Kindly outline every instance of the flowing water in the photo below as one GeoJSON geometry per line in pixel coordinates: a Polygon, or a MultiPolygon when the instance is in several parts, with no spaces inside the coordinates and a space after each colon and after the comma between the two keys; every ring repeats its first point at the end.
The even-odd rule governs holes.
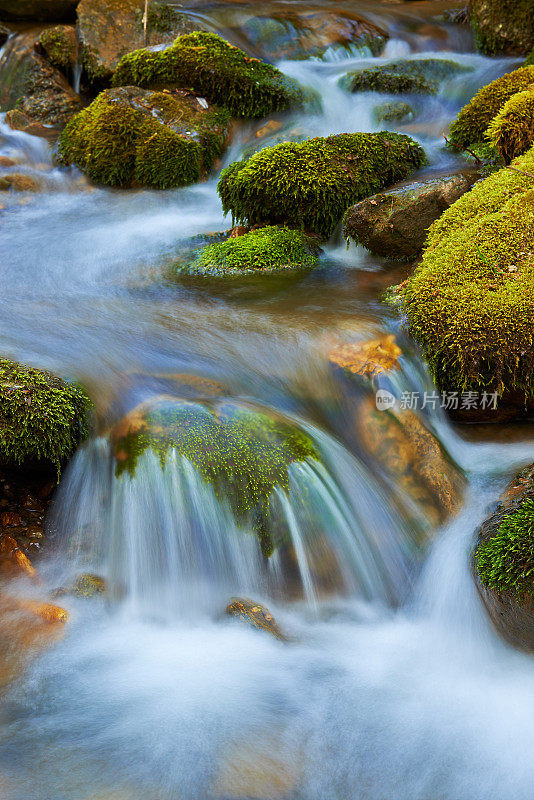
{"type": "MultiPolygon", "coordinates": [[[[3,800],[189,800],[284,797],[297,800],[532,800],[534,661],[498,641],[485,618],[469,571],[474,530],[514,468],[533,460],[532,430],[526,426],[508,442],[490,434],[462,439],[438,410],[424,418],[468,477],[468,491],[462,512],[438,532],[360,447],[353,413],[359,392],[334,376],[325,357],[331,344],[394,332],[405,351],[393,389],[431,390],[431,382],[392,310],[379,299],[384,288],[403,279],[407,267],[386,263],[333,237],[317,269],[295,282],[227,289],[184,286],[173,277],[173,267],[203,233],[227,229],[216,192],[216,176],[201,185],[169,192],[119,192],[90,188],[75,170],[57,170],[45,142],[0,127],[0,153],[22,161],[20,169],[42,182],[43,194],[3,199],[1,242],[0,352],[84,381],[94,396],[100,434],[76,455],[63,478],[49,521],[50,555],[39,565],[47,588],[64,585],[84,568],[104,574],[111,588],[108,601],[64,598],[72,618],[63,641],[40,655],[5,696],[0,707],[0,792],[3,800]],[[106,430],[125,411],[146,399],[172,390],[174,377],[187,372],[221,382],[240,401],[280,413],[311,437],[322,459],[291,466],[289,492],[274,492],[271,511],[287,533],[290,547],[266,563],[252,532],[238,527],[227,503],[202,481],[192,465],[174,452],[164,469],[150,452],[141,457],[135,479],[116,476],[106,430]],[[286,644],[229,620],[222,612],[231,595],[247,594],[268,605],[290,641],[286,644]]],[[[443,149],[443,132],[462,104],[482,85],[515,66],[512,60],[490,60],[475,54],[466,29],[430,20],[446,3],[365,3],[361,11],[389,30],[391,37],[379,61],[364,50],[331,47],[323,58],[281,62],[281,69],[319,92],[323,106],[283,119],[284,133],[303,137],[355,130],[374,131],[373,95],[346,95],[336,87],[338,77],[357,65],[438,52],[475,69],[443,84],[438,96],[415,100],[416,118],[395,128],[420,140],[430,159],[429,174],[457,167],[461,160],[443,149]]],[[[243,22],[253,7],[197,4],[190,14],[244,46],[243,22]]],[[[241,126],[224,163],[257,142],[257,126],[241,126]]]]}

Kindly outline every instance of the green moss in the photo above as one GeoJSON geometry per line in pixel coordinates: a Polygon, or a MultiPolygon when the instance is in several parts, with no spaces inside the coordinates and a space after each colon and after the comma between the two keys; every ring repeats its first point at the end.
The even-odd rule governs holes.
{"type": "Polygon", "coordinates": [[[471,0],[469,5],[471,21],[477,48],[487,55],[495,55],[501,53],[526,53],[531,49],[534,43],[534,5],[532,0],[471,0]]]}
{"type": "Polygon", "coordinates": [[[63,26],[58,26],[51,28],[47,28],[39,35],[39,45],[46,54],[51,64],[65,71],[75,63],[76,55],[75,36],[73,30],[63,26]],[[68,34],[72,31],[71,35],[68,34]]]}
{"type": "Polygon", "coordinates": [[[303,102],[303,94],[297,85],[272,66],[250,57],[215,34],[200,32],[179,36],[170,48],[160,51],[137,50],[126,55],[121,59],[113,79],[113,86],[134,85],[144,87],[187,87],[204,96],[211,102],[224,106],[236,117],[262,117],[276,111],[285,110],[292,106],[303,102]]]}
{"type": "Polygon", "coordinates": [[[415,141],[404,135],[388,132],[344,134],[311,140],[301,143],[285,143],[264,149],[247,160],[234,162],[222,172],[218,187],[225,213],[232,212],[233,220],[248,224],[287,224],[327,238],[331,235],[348,207],[360,199],[374,193],[385,186],[407,177],[426,162],[424,151],[415,141]]]}
{"type": "Polygon", "coordinates": [[[503,168],[478,184],[449,208],[430,228],[427,248],[415,275],[405,283],[401,293],[411,333],[421,345],[436,381],[444,389],[481,391],[518,392],[527,399],[534,395],[534,206],[533,177],[521,172],[534,173],[534,154],[532,150],[513,162],[514,170],[503,168]]]}
{"type": "Polygon", "coordinates": [[[211,244],[198,251],[195,259],[186,271],[191,274],[223,276],[237,276],[248,273],[268,273],[309,268],[317,264],[317,256],[308,236],[299,231],[275,227],[264,227],[235,238],[230,238],[220,243],[211,244]]]}
{"type": "Polygon", "coordinates": [[[61,134],[59,142],[59,157],[63,164],[75,164],[93,180],[106,185],[123,187],[136,184],[162,189],[190,184],[198,180],[210,170],[216,157],[222,153],[226,144],[229,120],[228,112],[218,109],[202,111],[195,98],[174,94],[141,90],[132,88],[103,91],[94,102],[72,119],[61,134]]]}
{"type": "Polygon", "coordinates": [[[366,91],[374,91],[395,94],[405,93],[436,94],[439,88],[439,81],[449,78],[460,73],[471,71],[471,67],[463,66],[451,60],[437,59],[422,59],[418,60],[401,60],[383,65],[351,72],[341,78],[339,83],[341,87],[351,92],[366,91]]]}
{"type": "Polygon", "coordinates": [[[140,456],[150,448],[159,458],[164,467],[172,450],[190,462],[221,498],[228,500],[238,521],[253,523],[259,536],[264,554],[269,555],[273,552],[273,543],[269,529],[269,498],[276,487],[289,492],[289,465],[294,462],[320,458],[310,438],[295,426],[283,420],[225,401],[214,404],[194,403],[169,399],[156,401],[143,413],[143,425],[121,437],[114,443],[117,456],[116,476],[126,473],[134,477],[140,456]]]}
{"type": "Polygon", "coordinates": [[[508,164],[515,158],[523,154],[530,149],[534,142],[534,91],[529,90],[513,95],[506,103],[490,124],[487,130],[486,135],[491,144],[497,151],[504,162],[508,164]]]}
{"type": "Polygon", "coordinates": [[[90,406],[89,398],[80,387],[65,382],[52,374],[18,364],[6,359],[0,359],[0,461],[4,464],[20,464],[31,461],[47,460],[59,469],[87,434],[87,417],[90,406]]]}
{"type": "Polygon", "coordinates": [[[521,503],[520,507],[504,517],[495,534],[478,545],[475,556],[477,571],[483,586],[498,592],[509,592],[516,596],[534,592],[534,500],[526,499],[521,503]]]}
{"type": "Polygon", "coordinates": [[[486,129],[508,100],[515,94],[529,88],[530,84],[534,82],[534,67],[522,67],[499,78],[481,89],[475,96],[461,111],[451,127],[449,137],[449,145],[456,150],[462,150],[484,140],[486,129]]]}
{"type": "Polygon", "coordinates": [[[373,117],[378,122],[396,122],[404,120],[409,117],[413,116],[413,109],[409,104],[399,101],[397,102],[388,102],[377,105],[373,110],[373,117]]]}

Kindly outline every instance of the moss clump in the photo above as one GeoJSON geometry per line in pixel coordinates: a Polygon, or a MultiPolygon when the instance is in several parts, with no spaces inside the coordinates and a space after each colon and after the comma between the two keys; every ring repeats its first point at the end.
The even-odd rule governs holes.
{"type": "Polygon", "coordinates": [[[413,108],[408,104],[400,101],[396,102],[383,103],[376,106],[373,110],[373,116],[376,122],[398,122],[413,116],[413,108]]]}
{"type": "Polygon", "coordinates": [[[134,477],[139,458],[147,450],[153,450],[164,467],[172,450],[188,460],[214,489],[217,495],[228,500],[238,521],[252,523],[260,539],[263,552],[269,556],[273,550],[273,541],[269,529],[269,499],[276,487],[289,492],[289,467],[291,463],[319,457],[311,439],[298,428],[282,419],[226,401],[215,403],[194,403],[168,398],[161,398],[133,412],[131,422],[121,423],[119,436],[115,440],[116,476],[126,473],[134,477]]]}
{"type": "Polygon", "coordinates": [[[534,67],[527,66],[518,69],[499,78],[482,88],[475,96],[461,111],[451,127],[449,137],[449,144],[453,149],[462,150],[480,142],[484,141],[486,129],[508,100],[515,94],[526,90],[534,81],[534,67]]]}
{"type": "Polygon", "coordinates": [[[59,157],[63,164],[75,164],[93,180],[104,185],[125,187],[135,184],[161,189],[186,185],[197,181],[209,172],[215,159],[223,152],[227,141],[229,118],[228,111],[219,109],[204,110],[197,100],[186,93],[154,92],[129,87],[102,92],[94,102],[72,119],[61,134],[59,142],[59,157]]]}
{"type": "Polygon", "coordinates": [[[495,55],[499,53],[522,54],[527,53],[532,47],[534,43],[534,5],[531,0],[470,0],[469,7],[472,27],[474,32],[477,48],[487,55],[495,55]]]}
{"type": "Polygon", "coordinates": [[[187,270],[188,273],[215,276],[238,276],[249,273],[262,274],[292,270],[299,270],[313,267],[317,262],[317,256],[308,236],[299,231],[271,226],[258,229],[245,234],[222,242],[209,245],[198,251],[195,259],[187,270]]]}
{"type": "Polygon", "coordinates": [[[199,32],[179,36],[170,48],[160,51],[138,50],[123,56],[113,78],[113,86],[130,85],[155,88],[169,86],[190,88],[210,101],[225,107],[236,117],[262,117],[276,111],[285,110],[303,101],[303,95],[299,87],[274,67],[249,56],[217,35],[211,33],[199,32]]]}
{"type": "Polygon", "coordinates": [[[419,60],[402,60],[379,66],[351,72],[340,79],[340,86],[350,92],[373,91],[394,94],[406,93],[433,94],[437,93],[439,86],[439,81],[449,78],[459,73],[471,71],[471,67],[463,66],[451,60],[437,59],[421,59],[419,60]]]}
{"type": "Polygon", "coordinates": [[[76,62],[76,39],[74,29],[68,26],[60,26],[62,25],[51,28],[47,28],[40,34],[38,42],[41,49],[43,50],[51,64],[64,71],[68,70],[76,62]]]}
{"type": "Polygon", "coordinates": [[[527,173],[534,171],[534,154],[532,150],[512,163],[516,170],[502,169],[478,184],[449,208],[430,228],[427,247],[417,272],[401,289],[402,302],[412,334],[422,346],[435,379],[442,388],[452,390],[516,392],[526,401],[534,396],[534,203],[533,180],[527,173]]]}
{"type": "Polygon", "coordinates": [[[387,185],[407,177],[426,162],[423,149],[408,136],[389,132],[344,134],[314,139],[301,143],[284,143],[263,150],[246,160],[234,162],[222,172],[218,187],[225,214],[231,211],[234,221],[251,224],[286,224],[317,234],[326,239],[331,235],[347,208],[358,200],[375,192],[387,185]]]}
{"type": "Polygon", "coordinates": [[[532,593],[534,589],[534,500],[529,498],[524,500],[516,510],[504,516],[495,534],[479,543],[475,555],[476,568],[482,584],[488,588],[497,592],[509,592],[517,597],[527,593],[532,593]]]}
{"type": "Polygon", "coordinates": [[[5,465],[20,464],[27,462],[45,460],[59,468],[87,435],[87,418],[90,406],[89,398],[80,387],[67,383],[50,373],[18,364],[6,359],[0,359],[0,462],[5,465]]]}
{"type": "Polygon", "coordinates": [[[515,158],[523,154],[530,149],[534,142],[534,91],[529,90],[513,95],[506,103],[490,124],[487,130],[486,135],[492,145],[497,151],[504,162],[508,164],[515,158]]]}

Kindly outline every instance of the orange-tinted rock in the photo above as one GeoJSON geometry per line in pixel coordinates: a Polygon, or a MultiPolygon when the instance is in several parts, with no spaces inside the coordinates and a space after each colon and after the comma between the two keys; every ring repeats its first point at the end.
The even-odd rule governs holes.
{"type": "Polygon", "coordinates": [[[395,336],[387,335],[378,339],[364,342],[343,344],[334,347],[329,354],[329,361],[333,364],[360,376],[367,378],[395,369],[398,365],[398,359],[403,352],[396,343],[395,336]]]}
{"type": "Polygon", "coordinates": [[[19,547],[15,539],[7,535],[0,535],[0,573],[11,576],[21,575],[24,574],[33,578],[35,575],[35,570],[27,556],[22,551],[19,547]]]}

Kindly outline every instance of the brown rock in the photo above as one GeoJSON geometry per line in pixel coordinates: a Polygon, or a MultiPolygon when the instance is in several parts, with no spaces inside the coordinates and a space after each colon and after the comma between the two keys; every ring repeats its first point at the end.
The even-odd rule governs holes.
{"type": "Polygon", "coordinates": [[[0,167],[8,167],[15,166],[16,162],[12,159],[8,157],[4,156],[0,156],[0,167]]]}
{"type": "Polygon", "coordinates": [[[14,576],[24,574],[30,577],[35,577],[35,570],[28,558],[19,548],[16,541],[10,536],[4,535],[0,535],[0,572],[10,576],[14,576]]]}
{"type": "Polygon", "coordinates": [[[395,336],[387,335],[379,339],[364,342],[339,344],[329,352],[329,362],[354,374],[358,374],[366,378],[370,378],[374,376],[398,368],[398,359],[403,352],[396,343],[395,336]]]}
{"type": "Polygon", "coordinates": [[[35,179],[27,175],[14,173],[12,174],[5,175],[0,178],[0,190],[12,190],[16,192],[38,192],[40,189],[39,185],[35,179]]]}

